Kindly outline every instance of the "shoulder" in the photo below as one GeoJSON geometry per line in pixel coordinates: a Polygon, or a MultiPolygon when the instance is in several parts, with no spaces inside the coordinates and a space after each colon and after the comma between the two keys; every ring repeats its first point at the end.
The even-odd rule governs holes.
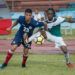
{"type": "Polygon", "coordinates": [[[33,23],[37,21],[33,18],[31,18],[31,23],[33,23]]]}
{"type": "Polygon", "coordinates": [[[18,21],[20,23],[24,21],[25,17],[26,16],[19,16],[18,21]]]}

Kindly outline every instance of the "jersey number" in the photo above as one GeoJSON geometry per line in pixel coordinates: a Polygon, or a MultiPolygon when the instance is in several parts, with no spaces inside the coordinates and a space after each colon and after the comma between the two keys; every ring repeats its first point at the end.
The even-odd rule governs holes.
{"type": "Polygon", "coordinates": [[[23,31],[27,33],[29,32],[29,28],[24,27],[24,30],[23,31]]]}

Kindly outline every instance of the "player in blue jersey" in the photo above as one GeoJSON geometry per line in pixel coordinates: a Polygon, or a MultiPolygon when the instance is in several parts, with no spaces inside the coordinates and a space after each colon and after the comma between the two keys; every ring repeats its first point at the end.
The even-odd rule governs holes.
{"type": "MultiPolygon", "coordinates": [[[[35,28],[38,27],[44,26],[44,23],[42,22],[35,21],[32,17],[32,10],[30,9],[26,9],[25,12],[25,16],[20,16],[17,21],[13,23],[13,25],[9,28],[6,30],[9,31],[15,26],[19,23],[20,25],[20,27],[16,34],[14,39],[13,40],[11,44],[12,47],[11,48],[7,53],[7,54],[6,58],[4,62],[0,67],[1,68],[5,68],[8,64],[8,63],[16,49],[22,44],[24,48],[23,50],[23,54],[22,67],[25,67],[26,65],[26,61],[28,57],[28,52],[29,48],[27,48],[27,46],[24,41],[23,39],[25,39],[23,37],[26,33],[28,38],[29,37],[32,35],[35,28]]],[[[29,42],[29,45],[31,45],[31,42],[29,42]]]]}

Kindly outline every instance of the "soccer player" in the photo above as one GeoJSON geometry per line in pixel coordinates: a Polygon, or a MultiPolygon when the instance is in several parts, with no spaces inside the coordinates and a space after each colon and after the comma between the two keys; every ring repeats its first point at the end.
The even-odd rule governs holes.
{"type": "MultiPolygon", "coordinates": [[[[32,10],[30,9],[26,9],[25,12],[25,16],[20,16],[17,21],[13,23],[13,25],[9,28],[6,30],[9,31],[15,26],[19,23],[20,25],[20,27],[16,34],[14,39],[13,40],[11,44],[12,47],[11,48],[7,53],[6,59],[5,60],[3,64],[1,65],[3,66],[0,66],[1,69],[6,67],[8,64],[8,63],[16,49],[22,44],[24,48],[23,50],[23,54],[22,67],[25,67],[26,65],[26,61],[28,57],[28,53],[29,49],[27,45],[27,44],[24,43],[24,38],[23,37],[25,34],[26,32],[26,36],[29,37],[33,34],[33,30],[37,27],[45,26],[44,25],[44,23],[43,22],[39,22],[33,19],[32,16],[32,10]]],[[[29,42],[29,45],[31,45],[31,42],[29,42]]]]}
{"type": "Polygon", "coordinates": [[[60,30],[61,24],[62,22],[69,22],[72,23],[72,22],[75,22],[75,21],[72,20],[67,20],[67,19],[61,17],[57,17],[56,14],[53,8],[49,8],[46,13],[48,18],[47,18],[46,22],[48,27],[48,32],[45,33],[47,34],[47,39],[50,39],[51,40],[51,38],[50,37],[52,35],[52,41],[55,42],[56,47],[59,47],[63,52],[66,60],[66,65],[70,68],[74,67],[74,64],[72,64],[69,57],[69,53],[67,49],[67,46],[64,41],[62,37],[61,30],[60,30]],[[49,33],[48,33],[49,32],[49,33]],[[50,36],[49,36],[50,35],[50,36]]]}
{"type": "MultiPolygon", "coordinates": [[[[66,20],[66,19],[61,17],[57,17],[53,8],[49,8],[46,12],[47,16],[47,18],[45,22],[47,23],[46,39],[45,37],[45,39],[49,40],[55,43],[56,47],[59,47],[63,52],[65,57],[66,63],[66,64],[69,68],[73,68],[75,65],[71,63],[68,50],[67,51],[67,46],[64,41],[61,34],[60,28],[61,24],[60,26],[61,23],[66,21],[67,22],[71,22],[69,23],[75,22],[75,21],[71,20],[66,20]]],[[[38,34],[38,36],[42,34],[39,32],[38,32],[36,33],[31,37],[29,38],[29,42],[30,41],[34,40],[37,36],[38,34]]],[[[44,36],[44,35],[43,34],[43,36],[44,36]]]]}

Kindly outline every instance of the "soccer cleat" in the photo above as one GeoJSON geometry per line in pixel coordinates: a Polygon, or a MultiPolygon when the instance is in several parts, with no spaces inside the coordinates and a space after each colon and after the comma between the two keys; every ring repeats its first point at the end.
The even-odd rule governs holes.
{"type": "Polygon", "coordinates": [[[22,68],[25,68],[27,66],[24,64],[22,64],[22,68]]]}
{"type": "Polygon", "coordinates": [[[71,63],[68,63],[66,64],[68,68],[74,68],[75,66],[75,65],[71,63]]]}
{"type": "Polygon", "coordinates": [[[3,68],[7,67],[7,64],[3,63],[0,67],[0,69],[5,69],[3,68]]]}

